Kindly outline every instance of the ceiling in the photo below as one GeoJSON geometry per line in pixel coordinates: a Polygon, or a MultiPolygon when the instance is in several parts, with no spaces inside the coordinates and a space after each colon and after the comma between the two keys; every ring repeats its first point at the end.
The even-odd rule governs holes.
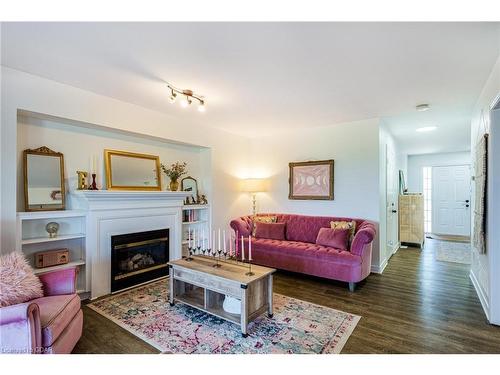
{"type": "Polygon", "coordinates": [[[382,116],[399,141],[413,153],[458,150],[468,146],[468,128],[472,109],[499,53],[500,43],[500,23],[3,23],[2,28],[2,64],[17,69],[169,114],[197,129],[210,126],[249,136],[256,136],[274,131],[316,127],[382,116]],[[207,112],[203,114],[169,104],[166,81],[182,88],[189,88],[207,98],[207,112]],[[415,128],[429,124],[438,126],[439,137],[415,133],[415,128]],[[420,103],[430,103],[431,110],[418,114],[413,108],[420,103]]]}

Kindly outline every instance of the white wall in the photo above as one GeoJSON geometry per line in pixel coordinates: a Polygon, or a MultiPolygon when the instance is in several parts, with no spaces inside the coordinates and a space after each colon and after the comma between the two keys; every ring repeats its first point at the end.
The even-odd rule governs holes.
{"type": "Polygon", "coordinates": [[[444,153],[415,155],[408,155],[407,170],[407,185],[408,191],[413,193],[418,192],[423,193],[423,175],[422,168],[425,167],[441,166],[464,165],[470,165],[471,161],[470,151],[465,151],[461,152],[444,153]]]}
{"type": "MultiPolygon", "coordinates": [[[[471,126],[471,142],[472,158],[475,157],[476,144],[484,133],[489,133],[489,151],[487,225],[487,254],[479,254],[477,249],[473,248],[471,270],[471,277],[486,314],[490,322],[500,325],[500,235],[498,230],[499,224],[499,189],[500,169],[498,165],[500,158],[500,147],[499,143],[500,135],[500,116],[496,115],[494,127],[490,117],[491,106],[500,98],[500,56],[484,87],[474,110],[471,126]]],[[[474,208],[474,183],[473,187],[472,202],[474,208]]],[[[475,175],[474,164],[472,162],[472,174],[475,175]]]]}
{"type": "MultiPolygon", "coordinates": [[[[379,223],[379,166],[378,119],[368,120],[306,130],[282,133],[271,136],[254,138],[251,143],[251,160],[252,168],[247,171],[247,177],[270,178],[270,191],[258,194],[258,211],[263,212],[273,212],[296,213],[310,215],[341,216],[367,219],[379,223]],[[288,182],[289,172],[288,162],[318,160],[334,159],[334,201],[288,200],[289,186],[288,182]]],[[[377,266],[379,262],[378,244],[374,245],[373,264],[377,266]]]]}
{"type": "Polygon", "coordinates": [[[1,73],[1,197],[1,252],[9,252],[15,248],[17,187],[17,125],[18,109],[58,117],[70,121],[103,127],[114,131],[145,135],[165,140],[210,148],[211,155],[203,152],[202,158],[209,158],[211,167],[213,195],[209,198],[213,206],[213,226],[227,227],[231,218],[246,213],[250,203],[248,196],[238,191],[239,181],[248,162],[247,158],[249,143],[248,139],[210,127],[208,132],[206,126],[201,119],[197,125],[184,120],[181,112],[177,117],[171,116],[121,101],[2,66],[1,73]]]}
{"type": "MultiPolygon", "coordinates": [[[[24,178],[22,164],[23,150],[46,146],[56,151],[64,154],[66,191],[71,192],[77,188],[77,170],[92,171],[92,162],[94,155],[97,159],[97,183],[99,188],[106,187],[104,168],[103,149],[110,149],[156,155],[160,157],[161,163],[168,165],[176,161],[186,161],[188,174],[198,180],[198,188],[201,193],[211,196],[210,173],[211,175],[210,164],[204,165],[202,148],[166,142],[118,133],[113,131],[82,127],[70,124],[27,116],[18,116],[17,146],[18,156],[17,187],[17,211],[24,211],[24,178]]],[[[162,172],[162,185],[164,189],[170,181],[162,172]]]]}

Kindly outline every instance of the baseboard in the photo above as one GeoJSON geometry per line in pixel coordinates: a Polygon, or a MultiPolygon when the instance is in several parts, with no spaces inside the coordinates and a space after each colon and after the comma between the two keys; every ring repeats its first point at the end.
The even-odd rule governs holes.
{"type": "Polygon", "coordinates": [[[489,304],[488,299],[484,290],[481,286],[473,272],[472,273],[472,269],[469,274],[469,277],[475,289],[481,304],[486,316],[488,321],[490,321],[489,310],[489,304]]]}
{"type": "Polygon", "coordinates": [[[393,256],[399,249],[401,245],[401,244],[399,241],[393,249],[392,254],[393,256]]]}
{"type": "Polygon", "coordinates": [[[385,269],[388,263],[388,259],[384,259],[384,260],[381,265],[372,265],[371,267],[371,271],[372,273],[376,273],[381,274],[385,269]]]}

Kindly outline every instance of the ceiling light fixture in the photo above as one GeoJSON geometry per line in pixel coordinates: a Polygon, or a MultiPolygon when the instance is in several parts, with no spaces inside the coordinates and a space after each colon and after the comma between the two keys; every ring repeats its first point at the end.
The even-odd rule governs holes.
{"type": "Polygon", "coordinates": [[[429,104],[420,104],[416,106],[416,110],[420,112],[426,111],[430,109],[430,108],[429,104]]]}
{"type": "Polygon", "coordinates": [[[418,128],[415,130],[418,132],[428,132],[436,130],[438,128],[435,126],[426,126],[428,127],[424,127],[418,128]]]}
{"type": "Polygon", "coordinates": [[[181,101],[180,100],[180,105],[185,108],[191,105],[193,101],[193,99],[198,101],[199,104],[197,109],[201,112],[205,112],[206,108],[206,102],[204,97],[200,95],[196,94],[190,89],[181,89],[177,88],[170,84],[167,84],[171,92],[170,99],[169,97],[171,103],[175,103],[176,99],[178,95],[182,95],[183,97],[181,101]]]}

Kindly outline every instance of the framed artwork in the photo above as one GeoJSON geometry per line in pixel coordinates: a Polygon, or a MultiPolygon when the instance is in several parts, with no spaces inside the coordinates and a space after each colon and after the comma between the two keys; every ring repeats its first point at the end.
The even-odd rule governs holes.
{"type": "Polygon", "coordinates": [[[334,160],[323,160],[321,161],[295,162],[289,163],[289,199],[302,200],[334,200],[334,160]]]}

